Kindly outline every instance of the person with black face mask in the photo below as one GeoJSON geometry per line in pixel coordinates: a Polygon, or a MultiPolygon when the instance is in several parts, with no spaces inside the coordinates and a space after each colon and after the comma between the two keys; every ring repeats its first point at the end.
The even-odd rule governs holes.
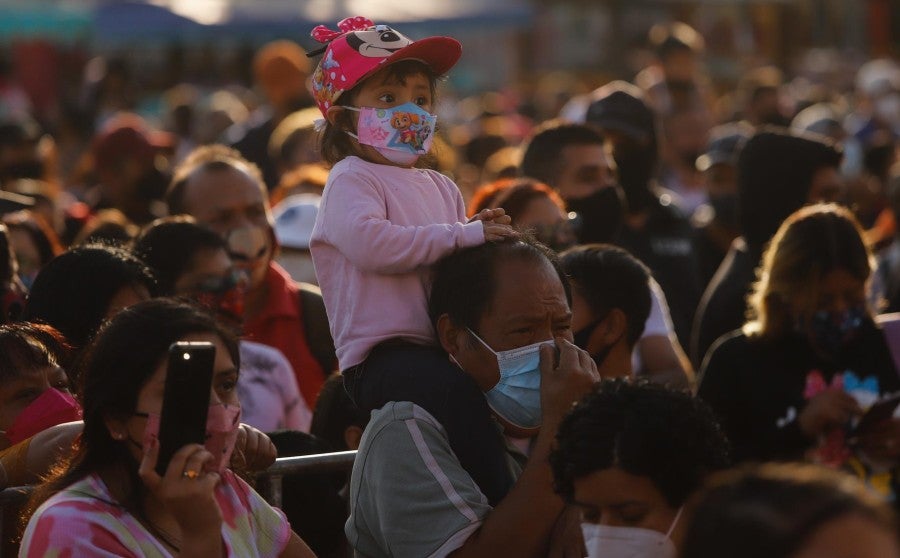
{"type": "MultiPolygon", "coordinates": [[[[525,148],[521,164],[521,174],[544,182],[556,190],[564,200],[573,220],[579,244],[602,243],[619,244],[629,204],[641,205],[655,200],[644,187],[648,201],[638,195],[626,200],[626,192],[640,192],[640,189],[624,189],[615,182],[615,166],[603,136],[594,127],[557,120],[547,122],[536,130],[525,148]]],[[[633,371],[654,381],[674,381],[680,386],[687,385],[693,373],[674,333],[665,295],[654,280],[652,284],[652,309],[643,334],[636,343],[633,371]]],[[[625,180],[629,185],[648,179],[646,174],[641,174],[642,178],[634,177],[649,165],[638,162],[626,166],[625,180]]],[[[622,150],[619,155],[628,156],[622,150]]]]}
{"type": "Polygon", "coordinates": [[[865,477],[870,486],[888,491],[897,483],[894,472],[900,464],[900,420],[888,414],[877,420],[858,419],[879,400],[900,390],[900,380],[884,334],[875,322],[866,302],[866,285],[872,270],[872,255],[864,242],[860,225],[848,209],[832,204],[818,204],[795,211],[779,228],[763,258],[758,280],[747,308],[753,317],[742,329],[722,338],[711,348],[701,372],[698,396],[714,409],[733,447],[734,461],[807,460],[852,470],[865,477]]]}
{"type": "Polygon", "coordinates": [[[696,161],[697,170],[702,173],[709,202],[694,213],[692,221],[697,233],[697,250],[700,267],[701,284],[705,285],[709,283],[728,251],[732,243],[740,234],[738,219],[737,160],[743,146],[753,133],[752,127],[745,123],[730,123],[713,128],[710,133],[710,140],[705,151],[696,161]]]}
{"type": "Polygon", "coordinates": [[[644,265],[624,250],[610,245],[595,244],[575,247],[560,255],[561,267],[570,279],[572,290],[573,331],[575,345],[587,351],[595,362],[600,376],[605,378],[633,376],[632,355],[635,345],[640,338],[651,309],[650,272],[644,265]]]}
{"type": "Polygon", "coordinates": [[[641,91],[632,85],[621,81],[616,81],[602,87],[593,93],[594,99],[587,111],[586,122],[600,129],[612,154],[627,204],[623,227],[615,243],[627,250],[650,268],[670,304],[672,322],[680,343],[687,344],[694,313],[701,293],[693,232],[687,217],[675,206],[676,196],[658,185],[656,179],[659,157],[658,142],[654,114],[644,100],[641,91]]]}
{"type": "Polygon", "coordinates": [[[612,160],[604,145],[604,137],[589,126],[558,121],[548,121],[538,128],[529,140],[522,158],[521,174],[544,183],[556,190],[565,202],[567,209],[574,214],[576,235],[580,244],[614,242],[620,232],[625,212],[625,199],[623,190],[615,183],[612,160]]]}

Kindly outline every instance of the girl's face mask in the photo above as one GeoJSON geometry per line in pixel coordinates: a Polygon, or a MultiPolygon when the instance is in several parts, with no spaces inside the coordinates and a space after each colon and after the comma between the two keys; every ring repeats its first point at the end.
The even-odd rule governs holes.
{"type": "MultiPolygon", "coordinates": [[[[241,406],[218,403],[209,406],[207,419],[205,448],[216,457],[216,461],[211,468],[212,471],[220,473],[227,467],[235,447],[241,415],[241,406]]],[[[153,440],[158,438],[160,423],[160,415],[156,413],[135,413],[136,416],[146,417],[147,421],[143,435],[142,446],[144,453],[148,451],[153,440]]]]}
{"type": "Polygon", "coordinates": [[[401,165],[412,165],[422,155],[428,153],[433,139],[437,115],[430,114],[412,101],[404,104],[385,109],[368,107],[344,107],[350,110],[359,112],[357,134],[347,132],[361,144],[371,146],[380,154],[391,162],[401,165]]]}

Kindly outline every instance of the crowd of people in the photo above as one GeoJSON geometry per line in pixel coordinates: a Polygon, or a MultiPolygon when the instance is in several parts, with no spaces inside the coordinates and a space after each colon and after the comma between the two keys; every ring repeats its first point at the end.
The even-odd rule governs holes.
{"type": "Polygon", "coordinates": [[[866,62],[852,79],[795,86],[775,67],[748,68],[733,91],[718,91],[704,74],[702,36],[684,23],[658,25],[649,35],[657,59],[630,82],[618,80],[544,104],[496,91],[457,103],[442,100],[442,79],[465,53],[451,37],[412,38],[360,16],[312,30],[319,48],[308,53],[288,40],[262,46],[251,65],[257,91],[186,83],[165,92],[158,120],[138,116],[135,83],[121,60],[51,117],[34,114],[12,80],[0,80],[0,486],[36,485],[2,547],[23,556],[383,556],[900,557],[900,410],[900,301],[900,64],[887,58],[866,62]],[[161,470],[157,465],[168,347],[178,341],[209,342],[215,349],[205,443],[184,445],[161,470]],[[255,475],[281,456],[357,450],[352,473],[287,478],[280,510],[253,489],[255,475]]]}

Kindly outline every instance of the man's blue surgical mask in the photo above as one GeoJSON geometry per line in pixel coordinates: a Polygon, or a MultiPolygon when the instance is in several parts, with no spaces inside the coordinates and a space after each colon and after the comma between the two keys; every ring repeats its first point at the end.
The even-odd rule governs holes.
{"type": "Polygon", "coordinates": [[[551,339],[515,349],[504,351],[495,351],[469,328],[469,333],[496,356],[500,374],[500,378],[497,384],[485,394],[488,403],[493,412],[511,425],[523,429],[534,429],[540,427],[542,417],[540,391],[541,382],[540,359],[540,346],[546,343],[552,343],[551,339]]]}

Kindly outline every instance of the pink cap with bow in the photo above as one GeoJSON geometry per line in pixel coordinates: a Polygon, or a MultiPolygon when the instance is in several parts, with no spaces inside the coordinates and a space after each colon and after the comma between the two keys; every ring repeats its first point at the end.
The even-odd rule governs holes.
{"type": "Polygon", "coordinates": [[[461,44],[451,37],[431,37],[414,41],[385,25],[375,25],[371,20],[361,17],[343,19],[338,24],[339,31],[331,30],[320,24],[310,33],[315,40],[327,44],[324,54],[313,75],[312,84],[313,95],[320,110],[324,116],[329,108],[334,104],[342,93],[352,88],[365,78],[391,63],[402,60],[414,59],[425,63],[438,75],[442,75],[455,65],[461,55],[461,44]]]}

